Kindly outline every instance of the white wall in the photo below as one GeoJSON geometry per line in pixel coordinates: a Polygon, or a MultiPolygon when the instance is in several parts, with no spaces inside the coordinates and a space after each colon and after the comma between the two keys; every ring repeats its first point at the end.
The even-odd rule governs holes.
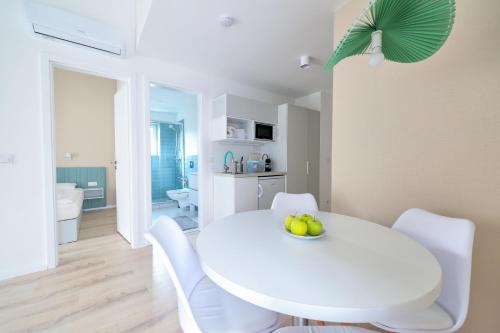
{"type": "MultiPolygon", "coordinates": [[[[213,155],[214,160],[213,169],[211,169],[215,172],[223,172],[224,159],[225,153],[229,150],[233,152],[235,158],[239,163],[241,157],[244,156],[244,167],[246,172],[246,162],[250,153],[257,153],[261,155],[265,152],[267,152],[263,145],[255,146],[257,145],[231,144],[221,142],[213,143],[213,155]]],[[[231,173],[234,169],[234,165],[229,165],[231,169],[230,168],[231,173]]]]}
{"type": "Polygon", "coordinates": [[[295,100],[294,104],[300,106],[315,110],[321,112],[322,105],[321,104],[322,100],[321,99],[322,93],[323,92],[319,91],[296,99],[295,100]]]}
{"type": "Polygon", "coordinates": [[[164,112],[158,111],[151,111],[150,116],[150,117],[152,121],[165,122],[176,122],[178,117],[177,118],[177,113],[164,112]]]}
{"type": "Polygon", "coordinates": [[[186,156],[198,154],[198,98],[196,94],[166,87],[156,85],[150,88],[150,100],[151,120],[170,122],[176,122],[184,120],[185,152],[186,156]]]}
{"type": "Polygon", "coordinates": [[[309,108],[315,110],[320,111],[320,134],[320,186],[319,193],[320,199],[319,206],[321,210],[330,211],[332,206],[331,197],[332,176],[331,171],[332,133],[332,96],[330,92],[319,91],[295,100],[296,105],[309,108]]]}
{"type": "Polygon", "coordinates": [[[0,279],[42,269],[46,266],[43,212],[44,212],[42,159],[43,149],[41,141],[40,88],[39,59],[32,41],[26,38],[29,27],[23,19],[24,14],[21,1],[11,1],[3,4],[0,13],[0,41],[4,46],[0,55],[0,153],[15,153],[15,164],[0,164],[0,180],[2,184],[0,191],[0,279]],[[28,193],[31,200],[27,199],[28,193]]]}
{"type": "Polygon", "coordinates": [[[278,106],[278,115],[277,134],[275,143],[271,146],[269,150],[271,155],[273,168],[277,171],[287,171],[287,143],[288,139],[287,135],[288,119],[288,104],[283,104],[278,106]]]}
{"type": "Polygon", "coordinates": [[[152,2],[152,0],[141,0],[136,2],[136,45],[138,45],[140,41],[145,24],[151,8],[152,2]]]}
{"type": "MultiPolygon", "coordinates": [[[[58,42],[50,41],[34,37],[25,14],[24,1],[9,1],[2,4],[0,15],[0,42],[5,46],[0,54],[0,153],[14,153],[16,164],[0,164],[0,180],[2,184],[0,192],[0,279],[47,268],[46,226],[51,225],[45,219],[45,204],[44,157],[51,149],[42,144],[43,115],[41,106],[42,78],[41,52],[65,63],[84,67],[100,72],[118,74],[123,77],[132,77],[139,84],[131,89],[133,100],[137,102],[133,107],[133,130],[132,134],[133,148],[132,183],[135,206],[132,215],[132,220],[138,222],[137,233],[143,235],[145,227],[144,223],[150,215],[148,177],[149,172],[148,153],[148,117],[145,107],[150,81],[201,93],[200,136],[200,149],[199,153],[200,173],[200,222],[206,223],[210,221],[212,201],[212,184],[210,172],[213,163],[210,139],[211,98],[226,92],[278,104],[288,102],[288,98],[274,94],[236,82],[218,78],[142,56],[136,56],[130,59],[123,59],[58,42]]],[[[145,243],[141,237],[132,241],[137,246],[145,243]]]]}

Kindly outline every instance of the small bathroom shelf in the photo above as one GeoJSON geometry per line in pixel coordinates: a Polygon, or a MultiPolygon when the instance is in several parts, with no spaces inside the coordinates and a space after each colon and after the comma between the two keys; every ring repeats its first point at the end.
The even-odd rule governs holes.
{"type": "Polygon", "coordinates": [[[84,199],[103,199],[104,197],[104,188],[102,187],[93,187],[91,188],[84,188],[83,191],[83,195],[84,199]]]}

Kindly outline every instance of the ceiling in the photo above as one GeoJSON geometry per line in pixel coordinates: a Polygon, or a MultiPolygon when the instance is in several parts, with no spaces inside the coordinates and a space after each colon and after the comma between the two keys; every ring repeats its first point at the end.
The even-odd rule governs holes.
{"type": "Polygon", "coordinates": [[[146,0],[36,0],[49,4],[89,17],[97,19],[119,28],[126,35],[127,55],[138,53],[188,67],[203,72],[220,76],[291,97],[299,97],[319,90],[331,88],[332,74],[321,70],[333,49],[333,10],[347,0],[213,0],[209,1],[193,0],[151,0],[151,7],[137,46],[135,37],[136,2],[146,0]],[[298,67],[299,57],[305,53],[313,58],[311,69],[302,70],[298,67]],[[229,28],[221,27],[218,17],[223,14],[227,14],[235,18],[235,24],[229,28]]]}
{"type": "Polygon", "coordinates": [[[150,87],[150,111],[163,112],[180,114],[186,110],[196,110],[198,101],[197,99],[197,95],[179,90],[164,87],[153,83],[150,87]]]}
{"type": "Polygon", "coordinates": [[[335,5],[345,2],[345,0],[214,0],[210,1],[188,0],[153,0],[152,6],[137,48],[138,52],[249,84],[292,97],[299,97],[312,92],[331,87],[331,74],[323,71],[322,66],[327,60],[333,49],[333,13],[335,5]],[[299,56],[305,53],[313,57],[313,66],[305,71],[298,68],[299,56]],[[235,24],[229,28],[221,27],[218,17],[223,14],[227,14],[235,18],[235,24]]]}

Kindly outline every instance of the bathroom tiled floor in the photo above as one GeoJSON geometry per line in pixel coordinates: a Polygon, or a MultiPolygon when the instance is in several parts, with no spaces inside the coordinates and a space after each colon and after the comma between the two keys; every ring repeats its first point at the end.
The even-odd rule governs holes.
{"type": "MultiPolygon", "coordinates": [[[[188,229],[193,229],[191,226],[198,224],[198,220],[197,211],[192,211],[184,209],[179,208],[175,202],[167,202],[160,204],[154,204],[152,211],[152,220],[154,221],[160,216],[168,216],[174,218],[181,217],[185,217],[189,219],[194,223],[190,225],[188,229]]],[[[183,230],[187,230],[185,227],[183,230]]],[[[180,226],[183,227],[183,225],[180,226]]]]}

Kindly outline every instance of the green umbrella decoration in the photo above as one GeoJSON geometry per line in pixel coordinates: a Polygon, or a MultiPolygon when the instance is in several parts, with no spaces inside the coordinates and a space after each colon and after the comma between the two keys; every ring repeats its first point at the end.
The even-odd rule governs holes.
{"type": "Polygon", "coordinates": [[[451,31],[455,16],[455,0],[372,0],[368,7],[350,28],[337,47],[324,68],[326,70],[330,70],[343,59],[354,55],[371,54],[370,65],[377,65],[385,59],[396,62],[407,63],[417,62],[426,59],[438,51],[447,39],[451,31]]]}

